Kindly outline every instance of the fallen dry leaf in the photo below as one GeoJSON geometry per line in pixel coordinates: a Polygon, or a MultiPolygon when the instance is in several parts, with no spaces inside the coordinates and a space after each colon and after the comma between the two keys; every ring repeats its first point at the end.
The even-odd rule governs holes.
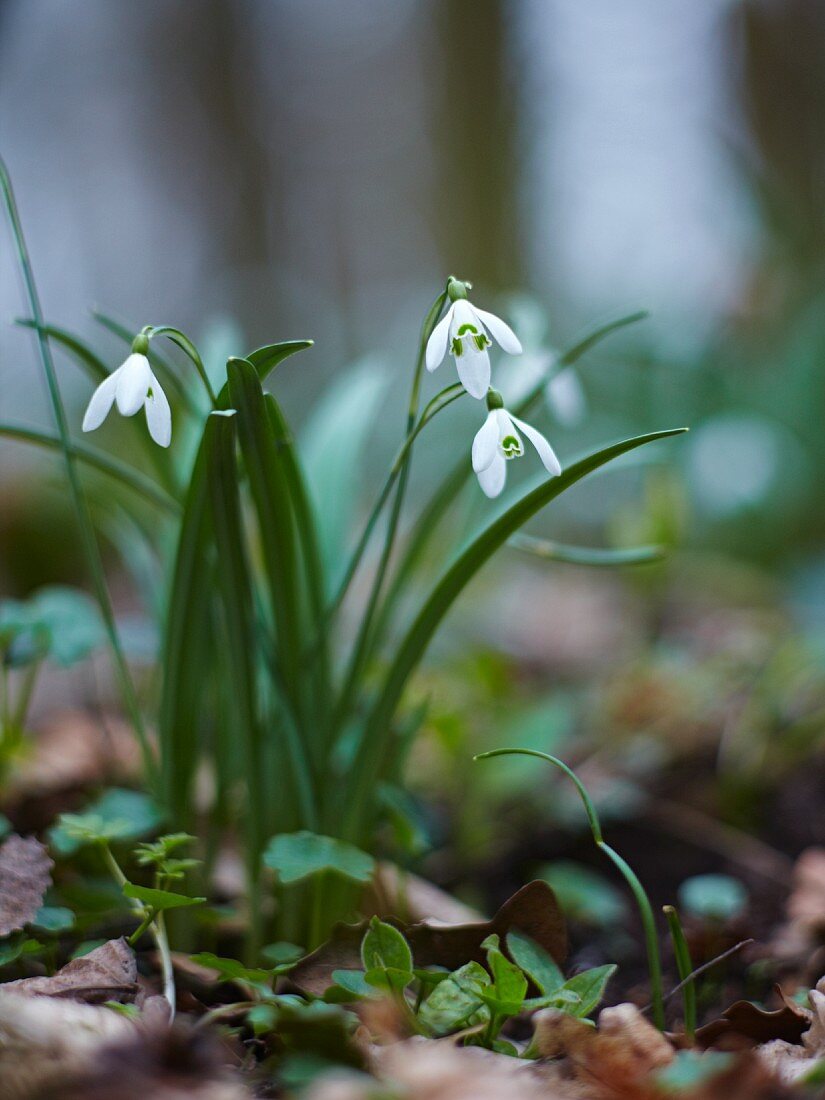
{"type": "Polygon", "coordinates": [[[109,1042],[127,1037],[135,1027],[134,1022],[108,1008],[80,1003],[65,998],[44,996],[34,997],[12,988],[16,983],[7,983],[0,987],[0,1077],[3,1100],[27,1100],[67,1074],[84,1068],[91,1063],[102,1046],[109,1042]]]}
{"type": "Polygon", "coordinates": [[[674,1049],[664,1036],[646,1019],[634,1004],[621,1004],[604,1010],[599,1015],[597,1030],[583,1021],[557,1010],[543,1010],[534,1016],[535,1044],[542,1057],[564,1059],[563,1068],[585,1088],[583,1095],[594,1100],[642,1100],[659,1095],[658,1087],[649,1080],[651,1074],[669,1064],[674,1058],[674,1049]]]}
{"type": "Polygon", "coordinates": [[[53,863],[45,847],[36,838],[11,835],[0,846],[0,936],[5,936],[22,928],[34,918],[42,904],[44,896],[51,882],[50,873],[53,863]]]}
{"type": "Polygon", "coordinates": [[[324,1078],[306,1094],[306,1100],[377,1100],[388,1095],[386,1084],[390,1086],[392,1095],[400,1100],[542,1100],[565,1100],[573,1095],[561,1085],[554,1087],[546,1077],[543,1081],[529,1064],[475,1047],[457,1047],[447,1041],[436,1041],[413,1038],[375,1051],[373,1068],[382,1084],[362,1074],[334,1073],[324,1078]]]}
{"type": "Polygon", "coordinates": [[[803,1034],[811,1026],[811,1014],[783,996],[781,990],[777,986],[777,992],[784,1002],[782,1008],[772,1011],[765,1010],[748,1001],[738,1001],[721,1014],[719,1018],[699,1028],[696,1034],[697,1043],[703,1050],[712,1047],[730,1050],[735,1050],[779,1040],[799,1045],[803,1034]]]}
{"type": "Polygon", "coordinates": [[[149,1030],[133,1027],[125,1039],[104,1045],[97,1051],[94,1063],[84,1072],[74,1073],[58,1082],[53,1081],[33,1094],[31,1100],[163,1100],[251,1100],[252,1095],[225,1064],[224,1051],[212,1035],[180,1026],[164,1030],[149,1030]]]}
{"type": "Polygon", "coordinates": [[[52,976],[27,978],[5,983],[0,988],[0,996],[12,993],[16,996],[61,998],[96,1005],[111,1001],[133,1003],[138,992],[137,971],[134,953],[122,938],[109,941],[86,955],[71,961],[52,976]]]}
{"type": "Polygon", "coordinates": [[[788,899],[786,910],[787,920],[777,931],[772,946],[774,951],[787,958],[795,958],[809,953],[812,947],[823,942],[825,935],[825,848],[809,848],[798,857],[793,869],[793,887],[788,899]]]}

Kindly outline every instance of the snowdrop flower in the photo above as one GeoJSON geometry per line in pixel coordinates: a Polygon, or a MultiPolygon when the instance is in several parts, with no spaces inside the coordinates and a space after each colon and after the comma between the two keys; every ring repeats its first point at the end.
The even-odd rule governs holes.
{"type": "Polygon", "coordinates": [[[460,381],[470,395],[478,399],[483,398],[489,389],[491,370],[488,349],[492,343],[488,331],[506,353],[519,355],[522,351],[521,343],[508,325],[495,315],[472,305],[466,298],[466,285],[451,277],[447,289],[452,303],[444,317],[435,327],[427,343],[425,361],[428,372],[432,372],[439,366],[448,350],[455,360],[460,381]]]}
{"type": "Polygon", "coordinates": [[[115,403],[122,416],[132,416],[144,407],[149,432],[153,440],[162,447],[169,447],[171,440],[171,410],[165,394],[152,370],[147,354],[148,348],[148,338],[142,334],[133,341],[131,353],[122,365],[106,378],[97,388],[92,396],[83,419],[82,428],[84,432],[94,431],[102,424],[115,403]]]}
{"type": "Polygon", "coordinates": [[[491,498],[497,497],[503,489],[506,481],[506,464],[508,460],[523,456],[525,449],[519,431],[523,433],[535,448],[545,468],[552,477],[561,474],[561,466],[549,443],[540,432],[507,412],[500,394],[491,389],[487,396],[488,415],[484,424],[475,436],[472,448],[472,465],[484,493],[491,498]]]}

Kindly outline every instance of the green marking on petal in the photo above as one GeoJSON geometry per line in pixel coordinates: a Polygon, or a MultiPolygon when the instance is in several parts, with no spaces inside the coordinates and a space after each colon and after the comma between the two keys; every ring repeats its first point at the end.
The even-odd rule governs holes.
{"type": "Polygon", "coordinates": [[[487,347],[491,346],[491,340],[484,333],[478,334],[473,335],[473,339],[479,351],[483,351],[487,347]]]}
{"type": "Polygon", "coordinates": [[[463,354],[463,344],[461,338],[455,336],[451,343],[451,351],[453,356],[457,358],[463,354]]]}
{"type": "Polygon", "coordinates": [[[469,323],[464,323],[459,329],[457,335],[462,336],[468,333],[477,334],[478,330],[473,324],[469,323]]]}
{"type": "Polygon", "coordinates": [[[523,455],[524,451],[521,441],[515,435],[507,435],[501,440],[500,445],[501,450],[505,458],[510,459],[523,455]]]}

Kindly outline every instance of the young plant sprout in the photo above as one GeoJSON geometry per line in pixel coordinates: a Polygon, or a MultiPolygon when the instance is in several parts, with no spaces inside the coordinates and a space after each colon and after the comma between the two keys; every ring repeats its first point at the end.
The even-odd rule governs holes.
{"type": "Polygon", "coordinates": [[[455,361],[460,381],[469,394],[476,399],[483,399],[490,385],[491,371],[488,349],[492,343],[488,330],[506,353],[516,355],[522,353],[522,345],[510,327],[497,316],[472,305],[467,299],[468,284],[451,278],[446,289],[451,304],[446,314],[433,330],[426,345],[426,367],[429,372],[434,372],[443,360],[448,348],[455,361]]]}
{"type": "Polygon", "coordinates": [[[149,345],[149,337],[141,332],[133,341],[131,353],[122,365],[101,382],[90,399],[82,424],[82,431],[89,432],[99,428],[115,403],[122,416],[129,417],[135,415],[141,408],[145,409],[147,424],[150,435],[157,444],[165,448],[171,444],[171,411],[168,399],[152,369],[147,353],[149,345]]]}
{"type": "Polygon", "coordinates": [[[560,475],[561,466],[551,446],[542,434],[520,419],[511,415],[504,407],[502,396],[491,388],[487,395],[488,416],[482,428],[476,433],[472,447],[472,464],[482,489],[489,498],[498,497],[505,486],[507,461],[524,455],[524,445],[518,430],[522,431],[535,448],[547,472],[553,477],[560,475]]]}

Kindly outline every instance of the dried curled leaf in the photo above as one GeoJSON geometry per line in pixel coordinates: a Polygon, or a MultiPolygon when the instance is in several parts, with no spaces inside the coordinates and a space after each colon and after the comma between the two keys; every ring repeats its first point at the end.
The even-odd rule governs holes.
{"type": "Polygon", "coordinates": [[[48,1089],[65,1075],[92,1063],[101,1047],[110,1042],[126,1038],[135,1027],[134,1022],[107,1008],[79,1003],[62,998],[32,997],[12,988],[17,982],[0,986],[0,1078],[3,1100],[28,1100],[37,1095],[49,1095],[48,1089]]]}
{"type": "Polygon", "coordinates": [[[17,996],[29,996],[63,998],[95,1005],[111,1001],[132,1004],[138,991],[135,955],[123,938],[109,941],[86,955],[73,960],[50,977],[32,977],[6,983],[0,987],[0,993],[12,992],[17,996]]]}
{"type": "Polygon", "coordinates": [[[365,1076],[334,1074],[322,1078],[307,1095],[307,1100],[371,1100],[384,1095],[403,1096],[405,1100],[515,1100],[560,1100],[572,1095],[555,1087],[548,1089],[530,1066],[516,1059],[490,1052],[477,1047],[457,1047],[451,1044],[415,1038],[373,1050],[373,1070],[384,1086],[365,1076]]]}
{"type": "Polygon", "coordinates": [[[33,920],[41,906],[46,892],[51,883],[50,873],[53,863],[45,847],[36,838],[11,835],[0,846],[0,936],[5,936],[20,929],[33,920]]]}
{"type": "MultiPolygon", "coordinates": [[[[538,944],[561,965],[567,955],[567,934],[563,916],[551,888],[543,881],[534,881],[523,887],[504,904],[490,921],[455,925],[440,924],[432,921],[409,925],[396,921],[391,922],[403,932],[412,950],[416,967],[442,966],[452,970],[472,961],[484,963],[486,955],[481,945],[490,934],[497,934],[504,944],[508,931],[518,930],[538,944]]],[[[319,996],[332,984],[332,974],[335,970],[358,969],[360,965],[360,946],[368,924],[362,922],[354,925],[336,925],[329,941],[299,963],[290,973],[290,982],[304,992],[319,996]]]]}
{"type": "Polygon", "coordinates": [[[780,1009],[772,1011],[765,1010],[749,1001],[738,1001],[731,1006],[717,1019],[698,1029],[696,1039],[700,1048],[719,1047],[726,1049],[741,1049],[778,1040],[798,1045],[811,1024],[811,1014],[783,996],[778,986],[777,990],[784,1003],[780,1009]]]}
{"type": "Polygon", "coordinates": [[[584,1022],[554,1008],[540,1011],[534,1018],[536,1048],[542,1057],[564,1058],[571,1074],[587,1091],[583,1094],[596,1100],[631,1097],[635,1100],[659,1094],[655,1084],[649,1080],[652,1074],[666,1066],[673,1060],[674,1050],[662,1034],[631,1004],[622,1004],[602,1010],[596,1029],[584,1022]]]}

